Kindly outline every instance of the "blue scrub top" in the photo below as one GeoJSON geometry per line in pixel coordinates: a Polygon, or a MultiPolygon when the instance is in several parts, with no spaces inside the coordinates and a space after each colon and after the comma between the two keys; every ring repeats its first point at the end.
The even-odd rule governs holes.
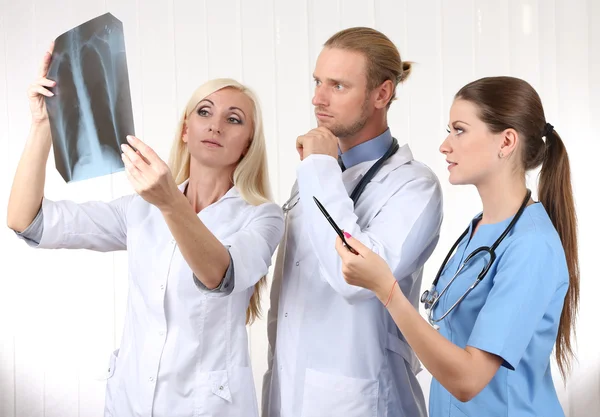
{"type": "MultiPolygon", "coordinates": [[[[482,417],[505,416],[516,417],[563,417],[564,413],[559,402],[552,379],[550,360],[557,334],[562,309],[568,286],[568,270],[564,251],[559,236],[542,204],[536,203],[527,207],[513,228],[496,250],[496,260],[483,280],[445,319],[438,323],[440,333],[459,347],[471,346],[500,356],[504,362],[489,384],[471,401],[463,403],[456,399],[434,379],[430,391],[430,417],[482,417]]],[[[470,231],[460,243],[455,254],[448,263],[439,280],[437,289],[440,293],[468,255],[480,246],[491,246],[510,223],[512,217],[499,223],[482,225],[470,239],[471,233],[478,217],[471,222],[470,231]]],[[[455,279],[434,310],[434,318],[440,317],[473,283],[485,264],[485,255],[474,257],[455,279]]]]}

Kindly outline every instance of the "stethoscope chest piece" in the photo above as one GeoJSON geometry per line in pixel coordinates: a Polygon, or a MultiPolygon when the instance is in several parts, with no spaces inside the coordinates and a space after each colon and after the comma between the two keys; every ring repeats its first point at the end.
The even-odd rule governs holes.
{"type": "Polygon", "coordinates": [[[425,290],[421,296],[421,303],[423,303],[426,310],[429,310],[432,306],[437,300],[438,297],[438,293],[435,287],[435,286],[432,285],[429,290],[425,290]]]}

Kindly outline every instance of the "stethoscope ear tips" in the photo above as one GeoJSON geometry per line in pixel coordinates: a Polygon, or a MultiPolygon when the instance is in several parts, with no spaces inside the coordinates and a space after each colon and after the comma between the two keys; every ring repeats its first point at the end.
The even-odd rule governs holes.
{"type": "Polygon", "coordinates": [[[440,327],[438,326],[440,325],[434,324],[432,326],[434,330],[439,331],[440,327]]]}

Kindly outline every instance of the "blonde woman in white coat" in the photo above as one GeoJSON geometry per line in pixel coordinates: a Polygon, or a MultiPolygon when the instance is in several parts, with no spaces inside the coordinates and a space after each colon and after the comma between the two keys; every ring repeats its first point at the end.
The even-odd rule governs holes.
{"type": "Polygon", "coordinates": [[[222,79],[209,81],[194,92],[182,116],[175,136],[169,166],[139,138],[127,137],[131,146],[124,145],[122,156],[128,178],[137,193],[109,202],[90,202],[79,204],[68,201],[52,201],[44,197],[45,169],[51,145],[51,135],[45,100],[55,83],[46,78],[52,50],[45,54],[38,79],[28,91],[32,117],[31,130],[15,176],[8,207],[8,225],[32,246],[43,248],[83,248],[100,251],[128,250],[129,260],[129,291],[124,331],[120,349],[112,355],[108,373],[105,416],[133,417],[252,416],[257,414],[257,404],[249,357],[246,326],[259,312],[259,287],[268,271],[273,253],[283,234],[283,218],[280,208],[270,201],[265,142],[259,104],[253,93],[234,80],[222,79]]]}

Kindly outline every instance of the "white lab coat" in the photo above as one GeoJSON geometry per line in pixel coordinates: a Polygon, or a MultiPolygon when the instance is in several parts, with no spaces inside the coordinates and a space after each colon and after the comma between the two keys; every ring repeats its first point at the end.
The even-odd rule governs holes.
{"type": "Polygon", "coordinates": [[[263,417],[394,417],[398,416],[417,417],[427,415],[423,395],[415,376],[421,369],[418,360],[384,307],[371,291],[347,284],[341,273],[341,262],[335,250],[336,234],[318,209],[312,197],[316,196],[339,226],[386,259],[406,296],[417,307],[424,264],[437,244],[442,217],[442,196],[438,180],[431,170],[414,160],[408,146],[402,146],[383,166],[367,187],[354,209],[349,193],[375,161],[367,161],[341,172],[336,160],[330,156],[312,155],[301,162],[297,170],[297,182],[292,193],[299,189],[300,201],[287,215],[285,238],[280,248],[275,270],[268,322],[269,344],[269,369],[266,374],[263,389],[263,417]]]}
{"type": "Polygon", "coordinates": [[[112,355],[108,366],[105,417],[143,417],[257,416],[258,410],[249,356],[245,322],[246,310],[256,282],[268,272],[273,253],[283,234],[283,218],[280,207],[272,203],[253,206],[243,200],[233,187],[220,200],[201,211],[198,216],[208,228],[229,250],[233,261],[234,289],[230,295],[199,289],[193,278],[193,273],[180,252],[160,211],[137,195],[120,198],[110,203],[94,202],[83,203],[43,201],[44,230],[39,248],[86,248],[99,251],[127,250],[129,262],[129,291],[125,324],[120,349],[112,355]]]}

